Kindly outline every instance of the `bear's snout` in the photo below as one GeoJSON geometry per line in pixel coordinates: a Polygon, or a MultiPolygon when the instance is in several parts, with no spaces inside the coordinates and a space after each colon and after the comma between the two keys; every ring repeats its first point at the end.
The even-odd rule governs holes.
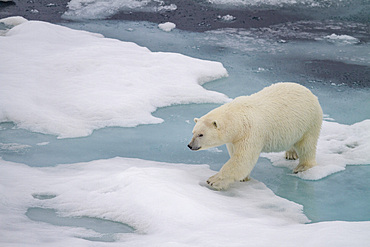
{"type": "Polygon", "coordinates": [[[190,143],[187,145],[191,150],[196,151],[200,149],[200,147],[195,147],[190,144],[192,143],[190,143]]]}

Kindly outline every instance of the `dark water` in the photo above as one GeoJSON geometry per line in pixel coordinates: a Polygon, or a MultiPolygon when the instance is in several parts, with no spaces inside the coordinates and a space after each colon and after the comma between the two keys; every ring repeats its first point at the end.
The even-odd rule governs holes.
{"type": "MultiPolygon", "coordinates": [[[[157,23],[167,22],[167,21],[176,23],[177,28],[190,31],[203,31],[222,28],[237,28],[266,27],[282,23],[312,20],[320,21],[329,20],[363,23],[369,26],[370,20],[370,6],[369,1],[364,0],[328,1],[298,1],[303,3],[297,4],[288,4],[266,5],[261,4],[247,5],[235,5],[229,4],[221,5],[211,4],[207,1],[177,0],[166,1],[177,6],[176,10],[168,11],[156,11],[152,12],[139,9],[134,9],[117,11],[106,17],[106,19],[142,21],[147,21],[157,23]],[[224,21],[219,17],[230,15],[236,18],[232,21],[224,21]]],[[[54,23],[62,21],[62,15],[68,8],[68,0],[35,0],[31,1],[15,0],[12,2],[0,3],[0,18],[17,15],[19,15],[31,20],[40,20],[54,23]]]]}

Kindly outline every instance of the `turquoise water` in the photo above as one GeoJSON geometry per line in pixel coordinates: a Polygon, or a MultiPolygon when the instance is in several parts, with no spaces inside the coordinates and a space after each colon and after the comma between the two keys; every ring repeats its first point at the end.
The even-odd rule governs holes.
{"type": "Polygon", "coordinates": [[[90,241],[115,242],[115,233],[133,233],[134,229],[128,225],[117,222],[88,217],[82,217],[78,218],[74,217],[65,217],[59,216],[57,212],[53,209],[49,209],[41,208],[34,207],[27,210],[26,215],[29,219],[59,226],[74,227],[79,227],[93,230],[102,235],[98,237],[83,238],[90,241]]]}

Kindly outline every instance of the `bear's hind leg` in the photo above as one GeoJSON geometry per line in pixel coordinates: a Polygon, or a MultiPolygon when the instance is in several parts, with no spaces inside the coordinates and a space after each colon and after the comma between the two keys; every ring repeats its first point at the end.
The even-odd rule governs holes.
{"type": "Polygon", "coordinates": [[[296,160],[298,159],[298,155],[294,148],[289,149],[291,150],[286,151],[285,156],[286,159],[289,160],[296,160]]]}
{"type": "Polygon", "coordinates": [[[305,171],[315,166],[316,166],[316,161],[310,161],[312,162],[302,163],[300,162],[297,167],[293,170],[293,173],[297,174],[297,173],[305,171]]]}
{"type": "Polygon", "coordinates": [[[317,165],[316,160],[316,147],[318,139],[319,133],[314,133],[310,132],[312,133],[307,133],[301,140],[294,145],[294,149],[295,149],[298,155],[299,159],[299,163],[297,167],[295,168],[293,172],[296,173],[305,171],[317,165]]]}

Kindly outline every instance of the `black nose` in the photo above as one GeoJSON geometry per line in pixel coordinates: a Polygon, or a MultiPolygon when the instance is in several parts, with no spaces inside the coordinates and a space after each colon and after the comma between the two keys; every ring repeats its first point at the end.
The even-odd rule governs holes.
{"type": "Polygon", "coordinates": [[[192,148],[193,147],[189,145],[191,144],[187,145],[191,150],[192,148]]]}

